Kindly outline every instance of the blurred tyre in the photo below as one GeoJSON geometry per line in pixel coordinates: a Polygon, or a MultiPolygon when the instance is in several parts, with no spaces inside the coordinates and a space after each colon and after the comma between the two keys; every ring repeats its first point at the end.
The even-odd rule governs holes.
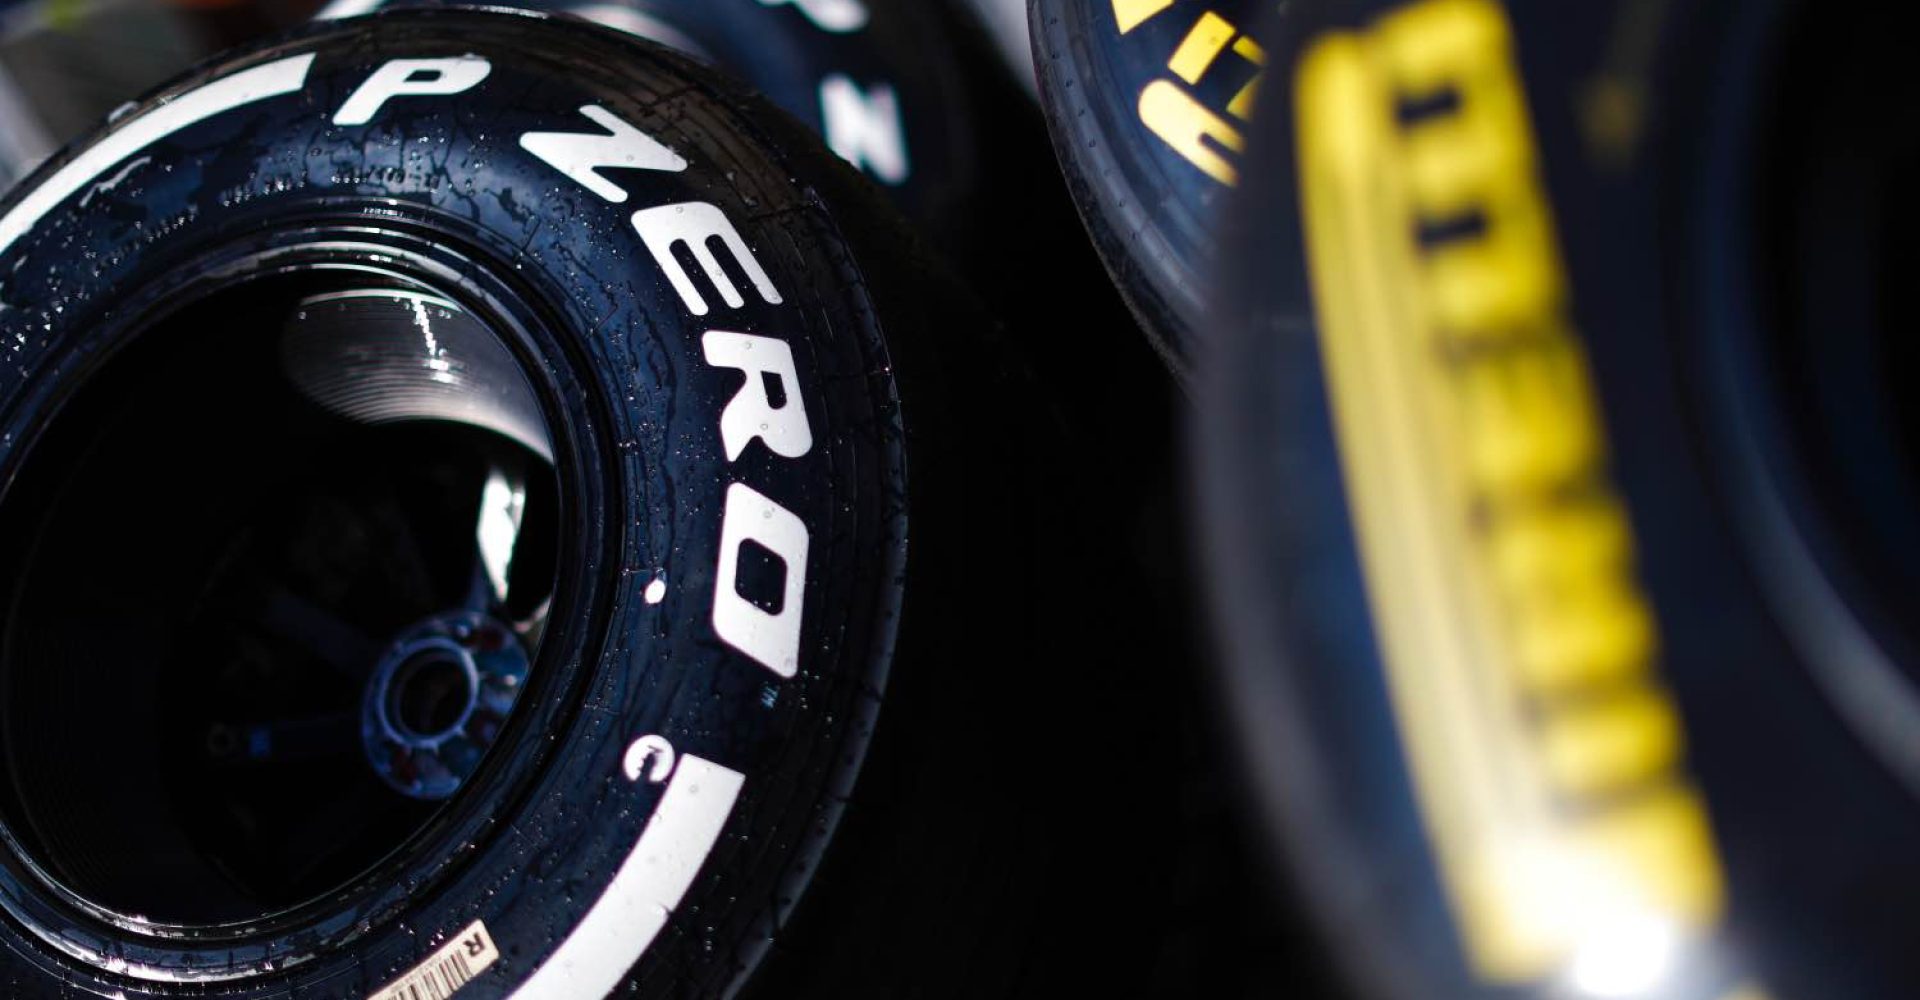
{"type": "Polygon", "coordinates": [[[1267,54],[1255,34],[1274,30],[1267,4],[1251,0],[1179,5],[1170,0],[1035,0],[1029,10],[1040,92],[1055,150],[1082,219],[1112,279],[1159,353],[1184,378],[1199,355],[1213,255],[1215,214],[1240,175],[1246,128],[1267,54]]]}
{"type": "Polygon", "coordinates": [[[1227,686],[1256,788],[1335,949],[1370,995],[1404,997],[1898,998],[1920,988],[1920,965],[1905,940],[1920,880],[1915,643],[1911,352],[1900,283],[1915,140],[1892,123],[1914,95],[1893,25],[1878,13],[1793,2],[1570,5],[1484,0],[1295,5],[1286,45],[1275,48],[1247,188],[1222,260],[1221,352],[1201,394],[1206,521],[1228,644],[1227,686]]]}
{"type": "Polygon", "coordinates": [[[693,64],[581,22],[429,9],[325,26],[214,65],[154,96],[42,168],[0,206],[0,603],[0,740],[7,762],[0,808],[0,979],[8,995],[309,997],[723,995],[751,975],[826,851],[860,766],[892,665],[937,678],[987,660],[1020,671],[1042,606],[1026,555],[1042,551],[1026,448],[1043,436],[972,311],[857,178],[789,120],[693,64]],[[970,639],[980,593],[996,598],[995,629],[970,639]],[[962,409],[963,389],[998,405],[962,409]]]}

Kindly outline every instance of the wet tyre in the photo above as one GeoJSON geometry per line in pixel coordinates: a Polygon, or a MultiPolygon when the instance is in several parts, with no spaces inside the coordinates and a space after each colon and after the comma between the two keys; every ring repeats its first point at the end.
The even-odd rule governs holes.
{"type": "Polygon", "coordinates": [[[685,59],[584,23],[519,14],[419,10],[327,25],[210,66],[142,103],[44,166],[0,204],[0,747],[0,991],[8,996],[549,997],[724,995],[746,981],[799,902],[847,804],[891,676],[1026,669],[1041,608],[1029,446],[1045,437],[975,315],[860,179],[790,120],[685,59]]]}
{"type": "Polygon", "coordinates": [[[1225,681],[1258,794],[1335,950],[1370,997],[1910,997],[1920,973],[1908,936],[1920,872],[1909,846],[1920,832],[1915,727],[1912,373],[1900,282],[1915,142],[1891,122],[1914,96],[1891,21],[1797,2],[1570,5],[1482,0],[1295,5],[1289,44],[1274,50],[1245,198],[1236,203],[1201,433],[1208,532],[1229,643],[1225,681]]]}
{"type": "Polygon", "coordinates": [[[1278,32],[1278,20],[1257,0],[1184,4],[1161,0],[1034,0],[1029,12],[1041,100],[1056,153],[1081,218],[1112,279],[1162,358],[1184,379],[1201,351],[1214,243],[1214,217],[1241,174],[1246,129],[1266,57],[1261,37],[1278,32]]]}

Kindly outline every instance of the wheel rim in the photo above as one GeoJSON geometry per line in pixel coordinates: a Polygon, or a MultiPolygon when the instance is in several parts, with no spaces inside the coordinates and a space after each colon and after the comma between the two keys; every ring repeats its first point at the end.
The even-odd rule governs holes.
{"type": "Polygon", "coordinates": [[[14,847],[59,893],[135,921],[199,930],[245,926],[328,899],[411,844],[478,769],[513,711],[541,645],[555,587],[561,526],[551,435],[521,364],[487,324],[449,299],[405,282],[351,272],[294,270],[217,289],[136,330],[132,345],[94,370],[49,425],[0,501],[0,534],[9,550],[9,625],[0,644],[0,684],[5,684],[6,828],[14,847]]]}

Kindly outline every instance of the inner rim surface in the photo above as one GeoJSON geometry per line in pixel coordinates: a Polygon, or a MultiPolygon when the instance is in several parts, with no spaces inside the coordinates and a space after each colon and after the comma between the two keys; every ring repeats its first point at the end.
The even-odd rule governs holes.
{"type": "MultiPolygon", "coordinates": [[[[248,922],[325,897],[389,856],[446,805],[401,794],[375,772],[361,743],[361,705],[382,652],[406,627],[437,614],[483,615],[533,656],[555,584],[560,519],[550,436],[524,372],[492,331],[448,301],[398,279],[316,270],[248,280],[181,306],[140,331],[59,410],[0,501],[0,821],[40,870],[89,904],[157,923],[200,927],[248,922]],[[501,480],[512,483],[510,510],[490,500],[501,480]]],[[[430,728],[466,704],[433,668],[401,688],[400,715],[430,728]]]]}

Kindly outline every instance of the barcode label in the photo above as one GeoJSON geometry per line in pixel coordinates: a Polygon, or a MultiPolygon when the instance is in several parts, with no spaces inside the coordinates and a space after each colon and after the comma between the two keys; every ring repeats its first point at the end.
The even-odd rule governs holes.
{"type": "Polygon", "coordinates": [[[498,957],[498,952],[482,922],[477,920],[457,933],[452,939],[399,979],[374,992],[367,1000],[445,1000],[491,965],[498,957]]]}

